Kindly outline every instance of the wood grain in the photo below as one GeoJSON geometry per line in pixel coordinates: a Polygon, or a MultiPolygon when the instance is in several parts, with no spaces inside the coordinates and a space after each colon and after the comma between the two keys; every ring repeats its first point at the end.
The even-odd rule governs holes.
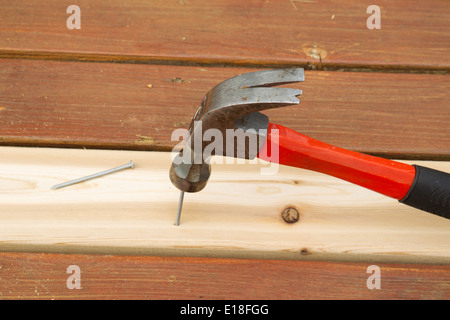
{"type": "MultiPolygon", "coordinates": [[[[277,175],[261,175],[261,168],[268,165],[255,163],[222,165],[214,164],[209,184],[201,193],[186,194],[181,225],[175,228],[174,223],[179,191],[169,182],[168,173],[171,161],[169,153],[153,152],[30,148],[1,147],[0,186],[0,251],[117,254],[140,254],[164,256],[183,256],[309,260],[450,264],[450,221],[403,205],[394,200],[337,179],[299,169],[279,166],[277,175]],[[128,163],[132,159],[137,167],[56,191],[49,188],[55,184],[128,163]],[[281,219],[283,209],[294,206],[301,216],[297,223],[290,224],[281,219]]],[[[450,172],[449,162],[417,162],[443,171],[450,172]]]]}
{"type": "MultiPolygon", "coordinates": [[[[450,160],[449,80],[450,8],[446,0],[380,0],[382,30],[368,30],[365,25],[370,1],[332,0],[310,1],[292,0],[216,1],[192,0],[168,1],[78,0],[82,13],[82,30],[66,29],[67,3],[59,1],[0,1],[0,59],[0,78],[0,145],[39,146],[169,151],[175,143],[169,139],[174,128],[187,128],[197,104],[212,86],[234,75],[259,68],[297,66],[319,71],[307,71],[301,106],[266,112],[272,121],[344,148],[395,158],[450,160]],[[71,61],[95,61],[103,63],[84,63],[71,61]]],[[[413,299],[449,299],[449,221],[401,205],[386,198],[341,181],[297,169],[281,168],[277,176],[261,176],[258,165],[215,166],[210,184],[203,193],[186,196],[181,227],[172,226],[178,194],[167,178],[170,161],[168,153],[0,147],[0,251],[18,251],[27,253],[0,252],[0,299],[413,299]],[[137,168],[55,192],[50,185],[126,163],[133,158],[137,168]],[[366,289],[368,263],[382,267],[382,290],[366,289]],[[82,269],[82,290],[68,290],[66,267],[75,263],[82,269]],[[286,206],[296,206],[301,212],[299,222],[287,225],[280,216],[286,206]]],[[[427,165],[450,172],[448,162],[420,162],[427,165]]]]}
{"type": "MultiPolygon", "coordinates": [[[[171,150],[177,142],[171,140],[172,130],[188,127],[196,108],[207,91],[224,80],[241,73],[256,70],[244,68],[214,68],[171,66],[17,60],[2,59],[0,63],[0,144],[67,147],[85,147],[144,150],[171,150]]],[[[448,110],[450,83],[445,75],[307,71],[305,82],[291,86],[304,90],[300,105],[265,112],[273,123],[278,123],[325,142],[349,149],[395,158],[450,159],[450,114],[448,110]]]]}
{"type": "MultiPolygon", "coordinates": [[[[195,258],[129,256],[76,255],[32,253],[0,253],[0,299],[150,299],[154,300],[177,299],[259,300],[340,299],[437,299],[445,300],[450,298],[450,266],[442,266],[383,264],[377,264],[380,268],[381,289],[369,290],[366,285],[367,279],[371,274],[367,272],[368,264],[304,261],[195,258]],[[80,266],[81,275],[80,280],[81,289],[68,289],[66,285],[67,278],[71,275],[65,272],[70,265],[80,266]]],[[[172,303],[166,313],[178,312],[172,303]]],[[[278,314],[274,309],[269,311],[273,314],[278,314]]]]}
{"type": "Polygon", "coordinates": [[[2,20],[0,26],[0,55],[4,57],[15,55],[39,58],[123,61],[175,61],[187,63],[219,63],[273,65],[311,64],[317,67],[332,66],[361,66],[371,68],[411,68],[431,70],[448,70],[450,63],[449,55],[450,31],[448,20],[450,9],[446,0],[401,0],[395,1],[381,0],[376,3],[381,9],[381,30],[369,30],[366,26],[367,8],[374,3],[368,0],[355,2],[350,0],[340,1],[335,0],[309,1],[292,0],[278,1],[257,0],[245,2],[235,0],[209,1],[201,0],[163,1],[77,0],[82,15],[81,30],[69,30],[66,26],[68,3],[55,0],[45,2],[34,0],[30,1],[0,1],[2,20]]]}

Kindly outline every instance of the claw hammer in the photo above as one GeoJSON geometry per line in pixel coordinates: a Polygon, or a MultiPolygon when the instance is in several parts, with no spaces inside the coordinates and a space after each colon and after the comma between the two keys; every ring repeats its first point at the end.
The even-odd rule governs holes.
{"type": "Polygon", "coordinates": [[[184,192],[197,192],[202,190],[206,185],[211,173],[210,155],[224,155],[247,159],[259,158],[268,161],[273,161],[272,152],[278,152],[277,163],[320,172],[339,178],[398,200],[404,204],[450,219],[450,174],[421,166],[407,164],[339,148],[311,138],[281,125],[270,123],[268,117],[258,111],[290,105],[299,104],[298,96],[302,94],[302,90],[273,86],[304,81],[304,70],[300,68],[267,70],[245,73],[226,80],[214,87],[205,95],[192,120],[184,147],[174,159],[169,174],[171,182],[181,191],[176,222],[175,225],[179,224],[184,192]],[[237,144],[224,138],[221,143],[215,143],[215,148],[205,155],[204,151],[208,148],[208,141],[202,138],[210,128],[226,137],[226,130],[239,131],[241,135],[255,139],[257,148],[249,148],[248,144],[237,144]]]}

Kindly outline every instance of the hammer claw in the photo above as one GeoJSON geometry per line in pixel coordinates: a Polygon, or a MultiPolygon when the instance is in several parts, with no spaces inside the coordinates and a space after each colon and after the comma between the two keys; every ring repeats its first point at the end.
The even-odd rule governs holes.
{"type": "Polygon", "coordinates": [[[280,107],[285,105],[298,104],[300,100],[296,97],[302,94],[302,90],[289,88],[272,88],[253,87],[249,88],[245,88],[229,91],[227,96],[218,96],[214,97],[214,104],[216,108],[224,108],[229,106],[252,105],[258,105],[255,111],[268,109],[276,106],[280,107]]]}
{"type": "Polygon", "coordinates": [[[230,79],[238,82],[238,86],[242,88],[249,87],[247,88],[256,87],[265,87],[304,81],[304,70],[300,68],[293,68],[289,69],[284,69],[266,70],[247,73],[240,75],[230,79]]]}

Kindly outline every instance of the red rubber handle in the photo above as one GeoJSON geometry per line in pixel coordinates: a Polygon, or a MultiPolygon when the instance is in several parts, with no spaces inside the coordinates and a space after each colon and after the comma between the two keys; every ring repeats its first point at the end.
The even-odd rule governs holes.
{"type": "Polygon", "coordinates": [[[312,170],[330,175],[350,182],[399,200],[404,198],[408,192],[414,180],[415,174],[415,168],[410,165],[390,160],[343,149],[322,142],[311,138],[285,127],[269,123],[267,139],[257,157],[270,162],[278,162],[279,164],[312,170]],[[271,151],[279,151],[278,159],[272,156],[271,151]]]}

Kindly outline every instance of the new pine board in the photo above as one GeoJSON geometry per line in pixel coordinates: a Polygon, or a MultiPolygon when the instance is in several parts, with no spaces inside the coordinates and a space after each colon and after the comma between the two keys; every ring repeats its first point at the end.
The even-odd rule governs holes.
{"type": "MultiPolygon", "coordinates": [[[[170,150],[179,142],[170,140],[174,130],[180,128],[187,129],[197,107],[206,93],[215,85],[238,74],[262,69],[240,68],[200,67],[47,61],[11,59],[0,59],[0,145],[15,145],[146,150],[170,150]]],[[[425,74],[306,71],[305,82],[289,85],[303,90],[300,104],[283,108],[265,111],[271,122],[283,125],[322,141],[348,149],[395,158],[407,158],[450,160],[450,115],[448,108],[450,85],[447,75],[425,74]]]]}
{"type": "MultiPolygon", "coordinates": [[[[343,181],[317,173],[281,166],[275,175],[262,175],[260,170],[268,164],[258,163],[213,165],[211,180],[203,191],[195,194],[186,194],[180,227],[174,226],[179,192],[169,181],[168,172],[171,162],[170,153],[159,152],[0,147],[0,251],[140,255],[234,258],[343,261],[357,262],[450,264],[450,221],[446,219],[402,205],[397,201],[343,181]],[[132,159],[136,167],[100,178],[57,190],[50,189],[53,185],[128,163],[132,159]],[[280,213],[287,207],[296,207],[300,217],[298,222],[289,224],[284,221],[280,213]]],[[[448,162],[418,161],[415,163],[450,172],[450,166],[448,162]]]]}
{"type": "Polygon", "coordinates": [[[423,1],[419,0],[377,1],[381,15],[381,29],[369,30],[365,24],[371,14],[366,11],[373,1],[329,0],[312,1],[294,0],[274,1],[264,0],[242,1],[232,0],[210,1],[204,0],[154,1],[136,0],[132,1],[114,0],[80,0],[76,2],[81,11],[81,29],[69,30],[65,24],[71,13],[65,13],[70,3],[55,0],[45,1],[30,0],[26,1],[0,1],[2,17],[0,24],[0,56],[6,57],[15,55],[40,58],[67,59],[146,61],[179,61],[199,63],[268,64],[308,64],[339,67],[358,66],[373,68],[394,68],[437,69],[448,70],[450,63],[449,55],[450,31],[448,20],[450,9],[446,0],[423,1]]]}

